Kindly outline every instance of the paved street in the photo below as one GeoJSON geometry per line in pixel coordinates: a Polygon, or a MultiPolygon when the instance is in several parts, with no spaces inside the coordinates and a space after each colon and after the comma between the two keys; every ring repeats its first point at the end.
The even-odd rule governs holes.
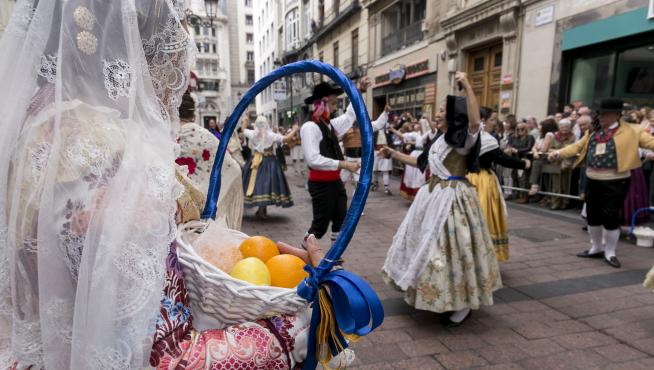
{"type": "MultiPolygon", "coordinates": [[[[581,224],[572,213],[551,212],[535,207],[510,205],[511,260],[501,265],[504,288],[496,293],[496,305],[475,311],[471,319],[458,329],[444,329],[439,324],[439,315],[413,309],[403,302],[402,294],[387,287],[382,281],[379,273],[392,237],[410,204],[396,195],[390,197],[371,192],[365,214],[345,256],[346,268],[362,276],[370,282],[382,300],[386,311],[386,319],[381,328],[353,345],[357,357],[354,368],[359,369],[547,369],[591,369],[654,370],[654,294],[641,286],[644,276],[654,261],[654,249],[644,249],[622,241],[617,251],[624,268],[614,269],[600,261],[579,259],[573,255],[586,247],[587,234],[581,230],[581,224]]],[[[287,171],[296,205],[289,209],[269,209],[270,219],[263,221],[254,220],[254,211],[245,211],[244,232],[251,234],[262,234],[298,245],[311,220],[311,207],[308,193],[304,191],[303,180],[287,171]]],[[[397,194],[398,183],[394,182],[391,186],[397,194]]]]}

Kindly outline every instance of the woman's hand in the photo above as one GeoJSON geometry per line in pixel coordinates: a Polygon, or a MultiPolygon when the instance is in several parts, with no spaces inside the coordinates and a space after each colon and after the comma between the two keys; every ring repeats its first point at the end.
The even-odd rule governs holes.
{"type": "Polygon", "coordinates": [[[525,158],[526,159],[523,159],[524,164],[525,162],[525,170],[527,170],[531,168],[531,162],[530,160],[525,158]]]}
{"type": "Polygon", "coordinates": [[[456,72],[454,78],[456,83],[460,85],[463,90],[466,90],[471,87],[467,78],[467,74],[464,72],[456,72]]]}
{"type": "Polygon", "coordinates": [[[324,253],[320,247],[317,240],[313,234],[310,234],[306,240],[307,250],[300,248],[294,247],[288,244],[281,242],[277,243],[279,249],[281,253],[286,254],[290,254],[296,256],[300,258],[308,264],[314,267],[318,265],[324,256],[324,253]]]}
{"type": "Polygon", "coordinates": [[[385,146],[380,149],[380,153],[386,158],[391,158],[393,153],[395,150],[387,146],[385,146]]]}

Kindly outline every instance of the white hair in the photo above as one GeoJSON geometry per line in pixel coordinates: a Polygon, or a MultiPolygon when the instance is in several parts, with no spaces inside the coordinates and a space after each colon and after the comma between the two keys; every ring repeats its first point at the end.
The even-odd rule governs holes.
{"type": "Polygon", "coordinates": [[[571,120],[567,118],[564,118],[559,121],[559,127],[566,125],[568,126],[572,126],[572,124],[571,120]]]}

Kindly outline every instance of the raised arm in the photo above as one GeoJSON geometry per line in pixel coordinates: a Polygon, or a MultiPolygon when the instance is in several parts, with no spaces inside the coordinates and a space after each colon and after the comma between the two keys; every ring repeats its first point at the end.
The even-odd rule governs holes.
{"type": "Polygon", "coordinates": [[[292,140],[292,139],[297,133],[299,129],[299,126],[296,124],[294,124],[291,130],[288,134],[283,137],[283,142],[287,143],[292,140]]]}
{"type": "MultiPolygon", "coordinates": [[[[345,114],[338,117],[330,120],[330,122],[336,133],[339,138],[343,136],[347,131],[353,125],[356,120],[356,115],[353,108],[352,104],[350,103],[347,108],[345,114]]],[[[358,85],[358,89],[361,94],[364,94],[370,85],[370,83],[367,77],[365,77],[360,80],[358,85]]]]}
{"type": "Polygon", "coordinates": [[[388,115],[391,109],[390,105],[386,105],[384,110],[375,121],[372,121],[373,131],[373,132],[381,130],[387,125],[389,119],[388,115]]]}
{"type": "Polygon", "coordinates": [[[480,122],[480,116],[479,105],[477,101],[476,96],[467,78],[466,73],[462,72],[456,72],[455,77],[455,81],[461,86],[466,97],[467,109],[469,124],[469,132],[473,134],[479,132],[480,122]]]}

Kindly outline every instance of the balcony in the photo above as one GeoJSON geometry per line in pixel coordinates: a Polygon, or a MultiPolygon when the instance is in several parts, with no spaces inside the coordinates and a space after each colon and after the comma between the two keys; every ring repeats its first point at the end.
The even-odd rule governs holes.
{"type": "Polygon", "coordinates": [[[352,0],[350,4],[344,8],[340,6],[319,20],[315,30],[313,39],[318,40],[344,22],[353,14],[361,9],[361,5],[359,0],[352,0]]]}
{"type": "Polygon", "coordinates": [[[408,26],[398,30],[390,32],[390,34],[382,39],[382,56],[388,55],[394,52],[405,48],[422,40],[423,36],[422,25],[423,21],[421,20],[411,24],[408,26]]]}

